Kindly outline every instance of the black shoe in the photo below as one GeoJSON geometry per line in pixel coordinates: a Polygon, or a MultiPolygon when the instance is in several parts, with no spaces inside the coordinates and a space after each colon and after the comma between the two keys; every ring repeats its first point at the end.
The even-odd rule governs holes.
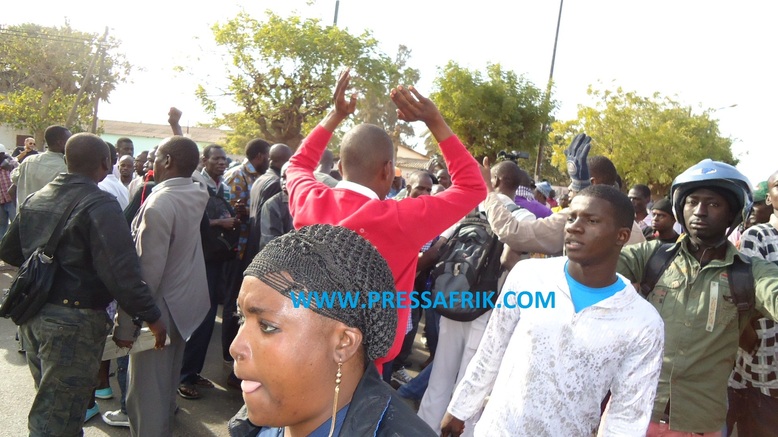
{"type": "Polygon", "coordinates": [[[242,380],[239,379],[235,374],[231,372],[228,376],[227,380],[227,384],[228,386],[236,389],[241,390],[241,384],[242,380]]]}

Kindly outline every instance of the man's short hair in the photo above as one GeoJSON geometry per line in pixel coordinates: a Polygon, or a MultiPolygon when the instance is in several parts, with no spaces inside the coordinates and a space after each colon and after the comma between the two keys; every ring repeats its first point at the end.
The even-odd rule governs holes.
{"type": "Polygon", "coordinates": [[[64,139],[69,131],[66,127],[58,125],[54,125],[48,127],[45,131],[44,135],[47,145],[55,144],[64,139]]]}
{"type": "Polygon", "coordinates": [[[613,212],[613,216],[618,227],[625,227],[631,229],[635,220],[635,214],[633,205],[627,196],[613,186],[599,184],[597,185],[592,185],[579,192],[576,196],[590,197],[604,200],[611,204],[613,212]]]}
{"type": "Polygon", "coordinates": [[[202,154],[205,159],[209,159],[211,154],[213,150],[218,149],[223,150],[223,147],[219,145],[215,144],[210,144],[204,148],[202,154]]]}
{"type": "Polygon", "coordinates": [[[65,146],[65,157],[69,173],[90,174],[100,168],[105,159],[109,157],[109,149],[106,143],[99,137],[90,133],[80,133],[74,135],[69,138],[65,146]]]}
{"type": "Polygon", "coordinates": [[[341,165],[345,173],[352,178],[357,175],[364,178],[371,178],[378,172],[385,161],[394,159],[394,147],[391,139],[384,129],[375,125],[364,123],[354,127],[344,135],[341,145],[341,165]]]}
{"type": "MultiPolygon", "coordinates": [[[[498,163],[493,169],[497,177],[500,178],[501,184],[505,184],[507,188],[514,191],[518,189],[518,187],[522,185],[522,180],[523,179],[522,171],[518,165],[512,161],[508,160],[498,163]]],[[[528,175],[526,180],[529,180],[528,175]]]]}
{"type": "Polygon", "coordinates": [[[245,154],[247,159],[251,161],[261,154],[264,155],[269,155],[270,145],[267,141],[259,138],[255,138],[248,142],[245,148],[245,154]]]}
{"type": "Polygon", "coordinates": [[[318,167],[320,172],[321,171],[325,173],[329,173],[333,169],[334,165],[334,156],[333,152],[328,149],[325,149],[320,159],[318,167]]]}
{"type": "Polygon", "coordinates": [[[111,144],[112,143],[106,142],[107,147],[108,146],[109,150],[109,154],[110,160],[112,165],[116,165],[118,159],[118,155],[116,147],[111,144]]]}
{"type": "MultiPolygon", "coordinates": [[[[196,169],[199,163],[199,151],[196,143],[191,139],[181,136],[173,136],[166,143],[162,144],[160,148],[164,148],[164,153],[170,155],[173,159],[175,166],[179,173],[187,175],[193,173],[196,169]]],[[[161,153],[158,149],[157,153],[161,153]]]]}
{"type": "Polygon", "coordinates": [[[650,188],[646,185],[642,184],[635,184],[632,188],[632,190],[634,190],[643,198],[650,198],[651,194],[650,188]]]}
{"type": "Polygon", "coordinates": [[[407,182],[407,186],[412,188],[414,184],[418,182],[421,178],[425,177],[432,181],[432,175],[428,172],[424,170],[417,170],[412,173],[409,177],[407,182]]]}
{"type": "Polygon", "coordinates": [[[589,168],[590,176],[596,178],[600,184],[604,184],[612,186],[615,186],[618,180],[618,174],[614,164],[609,158],[601,155],[596,155],[587,157],[587,164],[589,168]]]}

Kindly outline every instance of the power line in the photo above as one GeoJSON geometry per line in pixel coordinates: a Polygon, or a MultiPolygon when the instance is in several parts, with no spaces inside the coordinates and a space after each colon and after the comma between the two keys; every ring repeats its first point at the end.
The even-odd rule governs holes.
{"type": "MultiPolygon", "coordinates": [[[[73,45],[88,46],[100,45],[100,43],[85,40],[79,41],[71,40],[54,37],[36,36],[31,36],[27,35],[23,38],[50,42],[61,43],[73,45]]],[[[8,40],[18,39],[18,36],[12,35],[8,40]]],[[[2,32],[0,32],[0,36],[7,35],[2,32]]]]}
{"type": "MultiPolygon", "coordinates": [[[[4,32],[13,33],[24,35],[34,35],[51,36],[72,39],[81,41],[86,40],[84,37],[53,33],[47,33],[43,31],[51,28],[32,29],[12,28],[5,25],[0,25],[0,32],[4,32]]],[[[86,34],[91,36],[93,38],[90,40],[97,40],[99,37],[95,34],[91,34],[87,32],[81,32],[77,30],[73,31],[86,34]]],[[[53,28],[57,30],[59,29],[53,28]]]]}
{"type": "Polygon", "coordinates": [[[73,43],[95,45],[103,45],[100,40],[75,37],[66,35],[58,35],[35,32],[30,32],[11,29],[0,27],[0,35],[5,35],[11,37],[31,38],[35,39],[68,43],[73,43]]]}

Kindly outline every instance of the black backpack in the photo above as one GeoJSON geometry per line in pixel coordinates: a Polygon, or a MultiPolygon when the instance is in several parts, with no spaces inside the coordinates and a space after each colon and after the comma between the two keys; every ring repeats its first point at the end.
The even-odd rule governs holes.
{"type": "Polygon", "coordinates": [[[217,192],[208,187],[209,197],[203,217],[201,221],[201,234],[203,250],[205,261],[225,261],[233,259],[237,256],[240,233],[240,228],[230,229],[226,229],[220,226],[210,226],[210,219],[218,219],[236,216],[235,212],[227,200],[223,197],[223,186],[217,192]]]}
{"type": "Polygon", "coordinates": [[[452,236],[441,249],[439,260],[431,274],[434,282],[433,297],[437,302],[442,298],[446,306],[436,305],[434,309],[443,316],[452,320],[465,322],[474,320],[494,307],[499,290],[497,286],[501,271],[500,257],[502,253],[503,247],[486,219],[476,212],[470,214],[461,220],[452,236]],[[473,303],[463,302],[459,299],[453,299],[454,292],[470,292],[474,299],[473,303]]]}
{"type": "MultiPolygon", "coordinates": [[[[754,279],[751,269],[750,258],[744,255],[735,256],[733,264],[727,267],[728,279],[733,304],[737,307],[740,320],[751,312],[755,305],[755,296],[754,279]]],[[[649,258],[646,264],[639,291],[644,298],[653,290],[659,279],[675,257],[680,249],[680,243],[665,243],[658,246],[649,258]]],[[[763,316],[758,313],[750,317],[748,322],[742,330],[739,340],[739,347],[750,353],[754,353],[759,343],[756,332],[757,320],[763,316]]]]}

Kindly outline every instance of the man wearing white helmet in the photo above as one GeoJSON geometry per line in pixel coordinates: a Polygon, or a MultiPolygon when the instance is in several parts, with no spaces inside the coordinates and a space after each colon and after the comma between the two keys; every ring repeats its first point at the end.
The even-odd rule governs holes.
{"type": "Polygon", "coordinates": [[[655,241],[624,247],[617,271],[635,283],[646,283],[646,271],[658,269],[659,275],[653,287],[645,287],[644,293],[663,318],[665,326],[665,347],[663,364],[647,436],[720,436],[727,412],[727,382],[738,350],[739,333],[745,330],[750,318],[759,312],[772,319],[778,318],[778,266],[760,259],[749,260],[741,256],[726,236],[748,215],[753,200],[749,180],[731,165],[706,159],[688,169],[677,177],[671,187],[673,210],[685,233],[671,248],[661,248],[671,254],[664,268],[650,267],[649,260],[662,243],[655,241]],[[747,281],[730,281],[739,264],[750,263],[750,276],[746,274],[747,281]],[[746,293],[734,293],[735,289],[746,289],[736,286],[731,290],[730,284],[752,283],[753,287],[746,293]]]}

